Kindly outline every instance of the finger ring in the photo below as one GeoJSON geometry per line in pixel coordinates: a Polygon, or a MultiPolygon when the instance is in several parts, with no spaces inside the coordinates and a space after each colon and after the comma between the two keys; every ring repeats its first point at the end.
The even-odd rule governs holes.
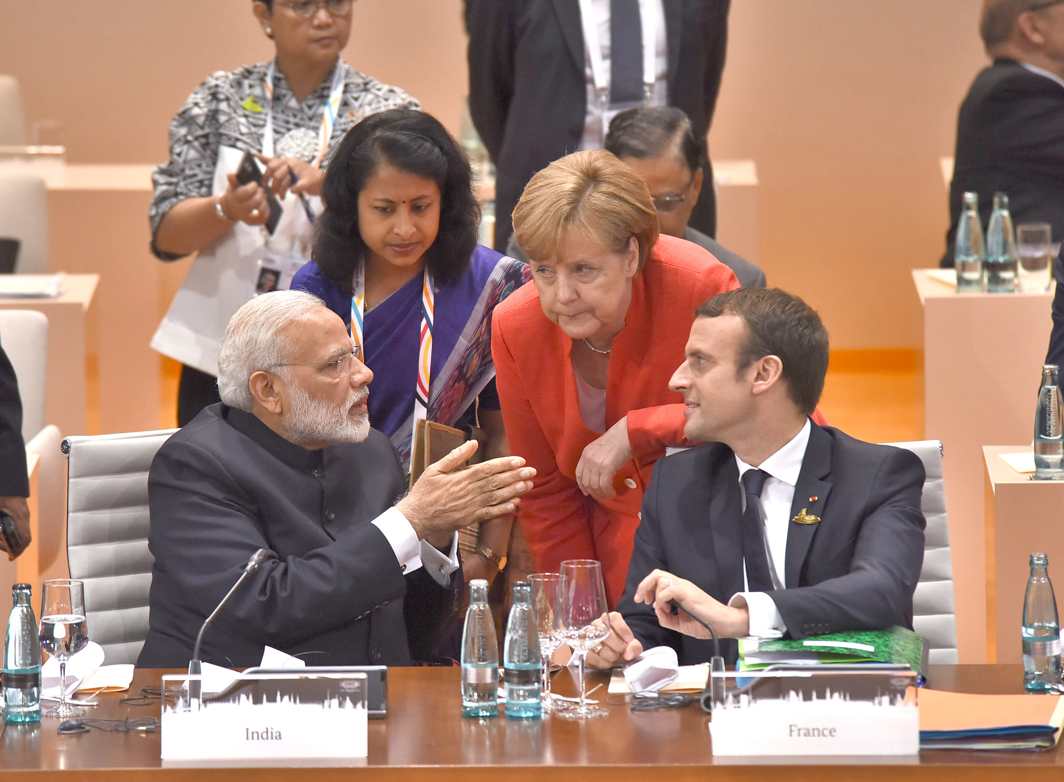
{"type": "Polygon", "coordinates": [[[257,208],[253,208],[250,213],[250,217],[253,219],[257,219],[260,217],[260,213],[258,209],[257,208]]]}

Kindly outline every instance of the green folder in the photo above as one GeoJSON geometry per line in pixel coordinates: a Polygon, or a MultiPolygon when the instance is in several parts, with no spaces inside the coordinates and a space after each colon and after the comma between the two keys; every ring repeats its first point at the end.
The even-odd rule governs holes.
{"type": "Polygon", "coordinates": [[[799,640],[746,638],[739,640],[739,670],[761,670],[771,665],[847,664],[875,662],[907,665],[917,673],[926,674],[927,647],[923,638],[911,630],[896,626],[885,630],[841,632],[807,637],[799,640]]]}

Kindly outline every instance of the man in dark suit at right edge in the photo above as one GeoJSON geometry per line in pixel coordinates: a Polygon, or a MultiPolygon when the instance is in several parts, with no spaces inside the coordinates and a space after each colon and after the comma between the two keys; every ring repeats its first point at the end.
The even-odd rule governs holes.
{"type": "MultiPolygon", "coordinates": [[[[17,381],[13,366],[0,345],[0,511],[6,511],[13,517],[20,538],[28,542],[30,538],[30,520],[27,499],[29,491],[25,445],[22,436],[22,410],[17,381]]],[[[2,535],[0,536],[0,551],[7,551],[2,535]]],[[[9,559],[14,559],[8,552],[9,559]]]]}
{"type": "MultiPolygon", "coordinates": [[[[861,442],[832,427],[821,428],[807,417],[819,400],[827,367],[828,336],[817,314],[798,298],[777,289],[741,289],[716,296],[698,309],[686,348],[686,357],[669,384],[685,397],[687,440],[707,443],[660,460],[645,498],[625,591],[618,612],[608,614],[611,636],[587,658],[590,665],[605,667],[632,660],[646,648],[665,644],[676,648],[681,665],[702,662],[712,655],[708,632],[692,616],[712,626],[721,638],[788,636],[795,639],[832,632],[912,625],[912,599],[923,561],[925,519],[919,507],[925,472],[919,459],[907,450],[861,442]]],[[[738,649],[733,641],[722,642],[726,658],[733,663],[738,649]]]]}
{"type": "MultiPolygon", "coordinates": [[[[959,111],[953,180],[950,187],[950,224],[942,267],[952,267],[954,235],[964,192],[978,192],[981,218],[985,226],[992,208],[993,191],[1007,192],[1014,222],[1049,222],[1054,241],[1064,240],[1064,0],[984,0],[979,31],[992,64],[977,75],[959,111]]],[[[1064,285],[1058,284],[1053,304],[1053,327],[1046,362],[1064,364],[1064,285]]],[[[1059,282],[1060,263],[1055,266],[1059,282]]]]}

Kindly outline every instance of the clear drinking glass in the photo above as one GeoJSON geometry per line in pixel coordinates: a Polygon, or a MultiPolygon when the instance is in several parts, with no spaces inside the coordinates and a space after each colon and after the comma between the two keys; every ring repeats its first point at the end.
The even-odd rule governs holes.
{"type": "Polygon", "coordinates": [[[578,705],[574,709],[558,712],[558,716],[569,719],[585,719],[606,716],[606,710],[587,704],[584,664],[587,653],[607,638],[610,632],[605,625],[596,621],[608,611],[600,561],[592,560],[566,560],[561,563],[560,570],[562,640],[570,646],[577,657],[577,673],[579,693],[578,705]]]}
{"type": "Polygon", "coordinates": [[[43,582],[40,628],[41,648],[58,659],[60,671],[60,697],[58,705],[44,714],[63,719],[81,712],[67,702],[65,673],[68,659],[86,646],[88,639],[88,634],[84,604],[84,584],[81,580],[51,579],[43,582]]]}
{"type": "Polygon", "coordinates": [[[543,662],[543,671],[541,688],[543,709],[549,711],[557,707],[551,694],[550,662],[553,654],[562,643],[562,628],[560,601],[560,573],[530,573],[528,580],[531,586],[531,599],[543,662]]]}
{"type": "Polygon", "coordinates": [[[1052,259],[1055,255],[1051,237],[1051,226],[1047,223],[1024,223],[1017,226],[1018,273],[1021,293],[1040,293],[1048,290],[1051,280],[1052,259]]]}

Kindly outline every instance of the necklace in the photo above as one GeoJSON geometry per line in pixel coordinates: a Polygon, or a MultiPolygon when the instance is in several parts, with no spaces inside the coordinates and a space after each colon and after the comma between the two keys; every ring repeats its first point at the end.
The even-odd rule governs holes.
{"type": "Polygon", "coordinates": [[[584,338],[583,341],[587,348],[593,352],[600,355],[609,356],[612,350],[612,347],[604,350],[596,348],[587,338],[584,338]]]}

